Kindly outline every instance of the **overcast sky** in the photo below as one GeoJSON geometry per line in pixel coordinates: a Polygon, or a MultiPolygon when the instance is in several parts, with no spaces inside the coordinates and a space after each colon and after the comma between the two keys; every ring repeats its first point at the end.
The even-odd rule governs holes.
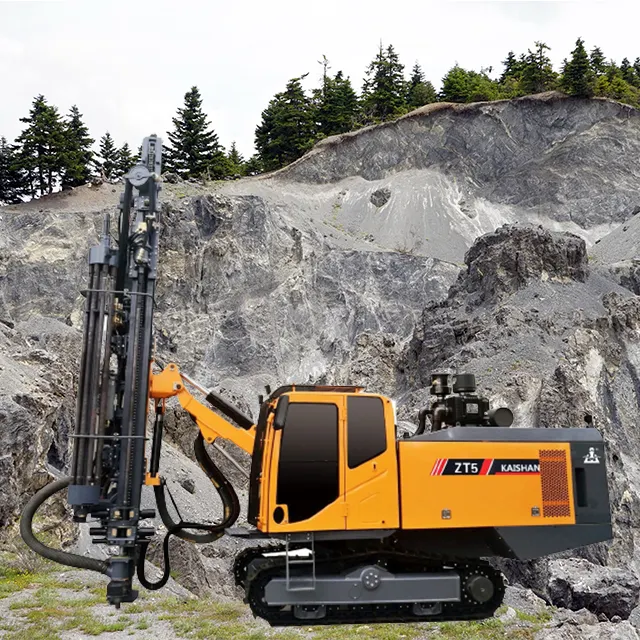
{"type": "Polygon", "coordinates": [[[331,72],[344,71],[359,92],[365,68],[375,55],[379,42],[394,45],[408,71],[417,60],[437,89],[444,74],[456,62],[471,70],[492,66],[497,74],[508,51],[525,52],[538,39],[551,46],[550,56],[557,67],[570,53],[578,36],[584,38],[589,49],[598,44],[609,59],[640,57],[639,10],[635,2],[551,1],[513,2],[398,0],[153,0],[14,1],[0,0],[0,134],[12,140],[19,132],[34,96],[41,93],[64,113],[76,103],[96,139],[109,130],[119,146],[126,141],[136,149],[143,137],[152,131],[164,136],[186,91],[195,83],[201,90],[205,108],[223,145],[228,146],[234,139],[244,156],[252,155],[254,131],[262,111],[276,92],[283,90],[288,79],[308,72],[307,87],[316,86],[322,73],[319,61],[324,53],[331,62],[331,72]]]}

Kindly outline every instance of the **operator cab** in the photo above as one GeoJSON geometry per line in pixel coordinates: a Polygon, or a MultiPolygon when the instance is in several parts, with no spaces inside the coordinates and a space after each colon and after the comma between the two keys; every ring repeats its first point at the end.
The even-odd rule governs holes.
{"type": "Polygon", "coordinates": [[[397,483],[390,485],[386,479],[397,476],[395,409],[391,400],[381,395],[364,393],[364,388],[355,386],[296,386],[280,387],[263,403],[257,425],[251,473],[251,490],[249,502],[249,522],[264,530],[304,530],[309,527],[320,530],[383,526],[380,515],[372,512],[376,496],[384,495],[391,501],[397,498],[386,493],[397,493],[397,483]],[[347,509],[346,503],[355,493],[359,506],[347,509]]]}

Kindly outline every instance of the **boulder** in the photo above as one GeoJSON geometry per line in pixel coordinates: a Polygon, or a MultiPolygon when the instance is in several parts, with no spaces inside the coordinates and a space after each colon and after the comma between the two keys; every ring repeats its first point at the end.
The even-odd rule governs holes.
{"type": "Polygon", "coordinates": [[[603,614],[609,619],[618,616],[626,620],[637,605],[640,592],[640,583],[637,577],[627,569],[597,566],[584,559],[570,558],[559,560],[554,560],[549,563],[549,582],[548,589],[551,600],[554,605],[575,610],[585,608],[597,615],[603,614]]]}
{"type": "Polygon", "coordinates": [[[566,624],[556,628],[546,628],[540,631],[534,636],[534,640],[598,640],[602,639],[611,640],[638,640],[640,636],[634,627],[627,620],[617,624],[611,623],[606,623],[594,625],[580,625],[566,624]]]}

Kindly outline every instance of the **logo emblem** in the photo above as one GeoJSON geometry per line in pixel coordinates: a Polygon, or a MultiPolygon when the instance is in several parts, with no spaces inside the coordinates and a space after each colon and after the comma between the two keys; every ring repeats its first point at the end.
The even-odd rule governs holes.
{"type": "Polygon", "coordinates": [[[600,459],[598,455],[597,455],[594,447],[590,447],[589,449],[589,453],[584,457],[584,463],[587,464],[600,464],[600,459]]]}

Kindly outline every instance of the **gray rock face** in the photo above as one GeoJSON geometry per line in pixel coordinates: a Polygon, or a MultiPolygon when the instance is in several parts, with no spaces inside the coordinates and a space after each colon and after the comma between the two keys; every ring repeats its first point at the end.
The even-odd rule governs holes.
{"type": "Polygon", "coordinates": [[[18,323],[13,330],[0,323],[0,475],[4,489],[0,494],[0,530],[11,523],[15,515],[29,496],[48,481],[49,475],[45,468],[46,463],[61,470],[66,461],[69,444],[68,435],[74,421],[74,405],[72,385],[75,372],[69,368],[69,355],[73,354],[76,345],[77,331],[53,319],[32,318],[18,323]]]}
{"type": "Polygon", "coordinates": [[[331,183],[354,175],[373,181],[410,169],[429,169],[455,176],[471,197],[520,208],[555,220],[572,221],[584,227],[614,220],[621,221],[636,213],[639,173],[637,168],[628,166],[626,158],[640,151],[640,121],[636,109],[604,100],[578,100],[551,93],[510,101],[464,105],[442,104],[429,105],[411,113],[396,122],[325,140],[306,156],[279,173],[285,179],[314,183],[331,183]],[[624,136],[613,133],[624,129],[624,136]]]}
{"type": "Polygon", "coordinates": [[[596,614],[605,614],[609,620],[616,615],[626,620],[637,605],[640,592],[640,583],[637,577],[627,570],[597,566],[583,559],[571,558],[560,560],[554,560],[549,563],[549,594],[554,605],[577,610],[584,608],[596,614]]]}

